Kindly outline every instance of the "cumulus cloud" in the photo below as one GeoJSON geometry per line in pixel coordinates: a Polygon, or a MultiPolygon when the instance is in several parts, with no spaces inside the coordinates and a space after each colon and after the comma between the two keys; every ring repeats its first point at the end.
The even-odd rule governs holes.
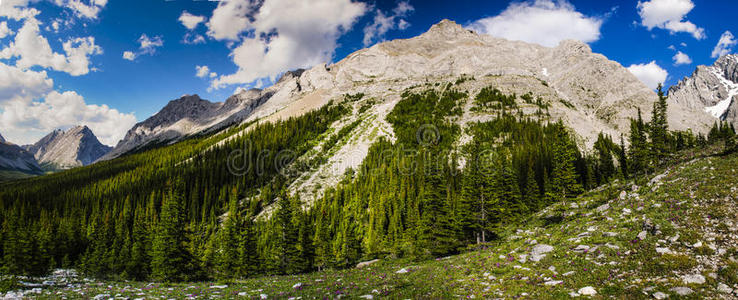
{"type": "Polygon", "coordinates": [[[178,19],[184,27],[185,27],[189,30],[194,30],[200,23],[204,22],[205,18],[206,17],[191,14],[187,11],[183,11],[183,12],[178,19]]]}
{"type": "Polygon", "coordinates": [[[54,129],[82,125],[88,126],[104,144],[115,145],[136,122],[135,115],[122,113],[105,105],[98,105],[86,104],[83,97],[72,91],[62,92],[52,91],[41,101],[26,102],[22,101],[14,101],[2,106],[3,110],[0,114],[0,123],[4,129],[3,133],[17,143],[26,144],[35,142],[36,140],[54,129]]]}
{"type": "Polygon", "coordinates": [[[46,71],[25,70],[21,68],[0,63],[0,125],[6,138],[20,144],[34,143],[38,138],[57,128],[85,125],[91,128],[103,143],[113,145],[124,136],[127,130],[135,124],[136,120],[132,114],[124,114],[105,105],[90,105],[85,103],[83,97],[72,91],[68,91],[61,93],[53,90],[53,80],[48,77],[46,71]]]}
{"type": "Polygon", "coordinates": [[[6,59],[17,58],[16,65],[22,68],[29,68],[34,66],[38,66],[68,73],[73,76],[83,75],[89,73],[89,56],[102,54],[102,48],[96,45],[94,37],[76,38],[70,39],[63,43],[64,54],[53,52],[47,39],[40,35],[39,21],[34,18],[28,18],[16,35],[14,41],[7,47],[0,51],[0,59],[6,59]]]}
{"type": "Polygon", "coordinates": [[[25,101],[29,99],[34,99],[42,96],[49,92],[53,87],[53,80],[47,77],[46,71],[41,71],[23,70],[17,67],[6,65],[0,61],[0,107],[8,103],[18,101],[25,101]]]}
{"type": "Polygon", "coordinates": [[[73,11],[75,15],[82,18],[95,19],[99,16],[98,15],[105,6],[109,0],[91,0],[84,2],[80,0],[55,0],[55,3],[59,6],[67,8],[73,11]]]}
{"type": "Polygon", "coordinates": [[[136,56],[136,54],[131,51],[124,51],[123,54],[122,58],[131,61],[135,60],[136,56]]]}
{"type": "Polygon", "coordinates": [[[6,20],[2,22],[0,22],[0,39],[2,39],[10,35],[14,34],[14,32],[8,28],[6,20]]]}
{"type": "Polygon", "coordinates": [[[686,54],[680,51],[678,51],[674,56],[673,58],[675,66],[676,65],[692,64],[692,59],[686,54]]]}
{"type": "Polygon", "coordinates": [[[404,19],[410,12],[414,11],[414,7],[407,1],[402,1],[398,3],[397,7],[393,9],[392,14],[388,15],[384,12],[380,10],[377,10],[373,22],[367,25],[364,29],[364,35],[363,42],[364,46],[368,46],[377,41],[382,41],[386,33],[390,30],[397,29],[404,30],[408,28],[410,24],[404,19]]]}
{"type": "Polygon", "coordinates": [[[215,39],[240,39],[240,43],[232,52],[230,56],[239,69],[234,74],[222,75],[211,81],[211,88],[220,88],[228,85],[250,83],[258,79],[268,77],[272,79],[286,70],[308,67],[329,62],[333,57],[338,38],[353,26],[358,17],[364,14],[367,8],[364,3],[347,0],[316,0],[312,1],[266,0],[257,8],[246,0],[219,2],[208,24],[209,29],[208,34],[215,39]],[[249,31],[245,36],[240,35],[245,31],[249,31]],[[247,15],[253,16],[250,22],[247,15]]]}
{"type": "Polygon", "coordinates": [[[198,66],[200,65],[196,66],[196,76],[200,78],[212,77],[216,77],[215,76],[210,76],[212,75],[216,73],[210,72],[209,66],[198,66]]]}
{"type": "Polygon", "coordinates": [[[737,42],[733,34],[729,31],[725,31],[721,36],[718,43],[713,50],[711,56],[712,58],[716,58],[721,56],[726,55],[731,53],[733,48],[737,42]]]}
{"type": "Polygon", "coordinates": [[[131,61],[142,55],[152,55],[156,53],[156,49],[163,46],[163,40],[161,36],[155,36],[150,38],[147,34],[143,33],[141,37],[137,40],[139,44],[139,48],[137,52],[129,51],[123,51],[123,59],[131,61]]]}
{"type": "Polygon", "coordinates": [[[18,21],[28,18],[32,18],[41,13],[36,9],[27,7],[29,3],[37,2],[40,0],[4,0],[0,2],[0,17],[6,17],[13,20],[18,21]]]}
{"type": "Polygon", "coordinates": [[[558,45],[560,41],[567,39],[573,39],[588,43],[596,41],[600,38],[600,29],[604,18],[587,16],[577,11],[573,5],[564,0],[556,2],[549,0],[535,0],[537,1],[515,2],[511,3],[502,13],[497,16],[480,19],[472,23],[469,27],[475,31],[510,40],[516,40],[539,44],[544,46],[551,47],[558,45]]]}
{"type": "Polygon", "coordinates": [[[699,27],[686,19],[686,15],[695,7],[694,3],[690,0],[650,0],[652,1],[641,2],[639,1],[637,5],[638,12],[641,18],[641,24],[649,29],[658,28],[667,30],[673,33],[684,32],[692,34],[697,39],[705,39],[705,34],[704,29],[699,27]]]}
{"type": "Polygon", "coordinates": [[[646,64],[636,64],[630,65],[627,69],[641,81],[647,86],[652,89],[656,89],[659,83],[663,84],[668,76],[668,72],[655,63],[655,61],[651,61],[650,63],[646,64]]]}
{"type": "MultiPolygon", "coordinates": [[[[240,34],[250,28],[251,24],[248,17],[253,14],[258,8],[258,1],[248,0],[233,0],[229,1],[220,1],[212,16],[206,25],[209,28],[207,34],[217,40],[238,40],[240,34]]],[[[287,13],[289,12],[267,12],[272,14],[287,13]]],[[[315,13],[319,14],[320,12],[316,10],[315,13]]]]}

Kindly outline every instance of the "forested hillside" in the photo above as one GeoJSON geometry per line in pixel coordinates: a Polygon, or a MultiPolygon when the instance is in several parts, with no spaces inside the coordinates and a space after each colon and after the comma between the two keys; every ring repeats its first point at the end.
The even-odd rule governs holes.
{"type": "Polygon", "coordinates": [[[460,253],[498,239],[503,228],[546,207],[616,179],[628,178],[668,162],[674,152],[711,143],[732,141],[736,131],[729,126],[718,123],[707,138],[687,132],[670,132],[666,123],[666,98],[655,104],[650,124],[639,117],[631,122],[628,150],[623,137],[600,136],[593,149],[581,149],[570,129],[546,116],[547,105],[529,95],[505,95],[491,86],[472,96],[451,84],[407,90],[386,119],[392,126],[397,140],[382,139],[370,147],[369,154],[357,170],[349,170],[339,184],[311,203],[286,189],[302,170],[327,158],[319,156],[309,163],[294,159],[309,151],[316,151],[350,133],[351,129],[334,133],[331,127],[343,116],[361,110],[351,104],[362,95],[347,96],[317,110],[282,121],[246,124],[219,134],[191,138],[173,145],[156,147],[110,161],[46,176],[0,184],[0,207],[3,274],[42,275],[55,268],[76,268],[90,276],[116,279],[178,281],[248,277],[263,274],[295,274],[327,268],[351,268],[359,261],[375,258],[398,257],[419,260],[460,253]],[[496,117],[462,127],[457,122],[469,100],[475,109],[496,117]],[[538,107],[536,114],[526,116],[520,106],[524,103],[538,107]],[[462,132],[472,139],[462,142],[462,132]]]}

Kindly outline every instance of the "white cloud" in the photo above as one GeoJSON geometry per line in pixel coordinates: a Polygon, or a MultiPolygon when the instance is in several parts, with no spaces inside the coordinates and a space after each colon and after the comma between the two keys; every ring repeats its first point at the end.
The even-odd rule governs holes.
{"type": "Polygon", "coordinates": [[[713,58],[715,58],[726,55],[731,53],[733,48],[736,44],[738,42],[730,31],[725,31],[721,36],[718,43],[713,50],[711,56],[713,58]]]}
{"type": "Polygon", "coordinates": [[[140,49],[142,54],[154,54],[157,48],[163,46],[163,41],[161,36],[154,36],[153,38],[149,38],[146,34],[142,34],[138,41],[140,44],[139,50],[140,49]]]}
{"type": "Polygon", "coordinates": [[[115,145],[136,122],[135,115],[122,113],[105,105],[96,105],[86,104],[83,97],[72,91],[62,92],[52,91],[41,101],[26,102],[22,101],[14,101],[4,105],[3,110],[0,114],[0,124],[4,130],[3,134],[12,138],[12,140],[22,144],[32,143],[54,129],[82,125],[88,126],[104,144],[115,145]]]}
{"type": "Polygon", "coordinates": [[[196,28],[200,23],[204,22],[205,18],[206,17],[191,14],[187,11],[183,11],[183,12],[178,19],[184,27],[185,26],[188,30],[192,30],[196,28]]]}
{"type": "MultiPolygon", "coordinates": [[[[212,16],[206,25],[209,28],[207,34],[217,40],[238,40],[240,34],[250,28],[250,23],[248,16],[252,14],[257,9],[257,5],[254,0],[232,0],[230,1],[223,1],[219,2],[217,7],[213,12],[212,16]]],[[[275,12],[270,12],[276,14],[289,12],[275,12]]],[[[315,12],[319,14],[320,12],[316,10],[315,12]]],[[[289,10],[289,6],[285,9],[289,10]]]]}
{"type": "Polygon", "coordinates": [[[408,28],[410,24],[406,20],[402,19],[410,12],[414,11],[414,7],[410,5],[408,1],[401,1],[393,11],[393,15],[387,15],[378,9],[372,23],[367,25],[364,29],[364,35],[363,42],[364,46],[368,46],[378,41],[382,41],[386,33],[390,30],[397,29],[404,30],[408,28]]]}
{"type": "Polygon", "coordinates": [[[123,54],[122,58],[131,61],[135,60],[136,56],[136,54],[131,51],[124,51],[123,54]]]}
{"type": "Polygon", "coordinates": [[[6,17],[13,20],[18,21],[28,18],[32,18],[41,13],[36,9],[27,7],[29,3],[37,2],[40,0],[2,0],[0,3],[0,17],[6,17]]]}
{"type": "Polygon", "coordinates": [[[98,15],[105,6],[108,0],[91,0],[87,1],[88,5],[80,0],[55,0],[55,2],[58,6],[65,7],[72,10],[76,16],[83,18],[93,19],[97,19],[98,15]]]}
{"type": "Polygon", "coordinates": [[[6,138],[20,144],[32,143],[55,128],[88,125],[105,144],[113,145],[124,136],[127,130],[135,124],[136,120],[132,114],[123,114],[105,105],[88,105],[81,96],[72,91],[61,93],[53,90],[53,80],[48,77],[46,71],[23,70],[21,68],[0,63],[0,125],[6,138]]]}
{"type": "Polygon", "coordinates": [[[647,64],[636,64],[630,65],[627,69],[641,81],[647,86],[652,89],[656,89],[659,83],[663,84],[668,76],[668,72],[656,64],[654,60],[647,64]]]}
{"type": "Polygon", "coordinates": [[[200,78],[204,78],[209,76],[211,76],[209,75],[214,73],[211,73],[209,67],[207,66],[198,66],[200,65],[196,66],[196,76],[200,78]]]}
{"type": "Polygon", "coordinates": [[[704,29],[697,26],[689,21],[685,20],[686,16],[695,6],[691,0],[650,0],[652,1],[641,2],[639,1],[637,5],[638,12],[641,18],[641,24],[649,29],[658,28],[667,30],[673,33],[683,32],[690,33],[697,39],[705,39],[704,29]]]}
{"type": "Polygon", "coordinates": [[[674,56],[673,58],[675,66],[676,65],[692,64],[692,59],[686,54],[680,51],[678,51],[674,56]]]}
{"type": "Polygon", "coordinates": [[[0,39],[2,39],[10,35],[14,34],[14,32],[7,26],[7,22],[5,21],[1,22],[0,23],[0,39]]]}
{"type": "Polygon", "coordinates": [[[193,33],[191,32],[187,32],[184,37],[182,42],[186,44],[198,44],[205,43],[205,39],[202,35],[193,33]]]}
{"type": "Polygon", "coordinates": [[[210,29],[208,34],[217,39],[236,38],[249,27],[249,36],[242,38],[240,43],[233,51],[230,56],[239,69],[233,74],[219,76],[211,82],[211,88],[219,88],[227,85],[251,83],[258,79],[268,77],[273,79],[279,74],[291,69],[304,68],[331,61],[336,47],[337,39],[352,27],[358,17],[364,14],[367,7],[364,3],[347,0],[315,0],[311,1],[265,0],[257,11],[250,12],[253,16],[253,22],[244,21],[240,23],[240,15],[244,16],[251,6],[244,1],[236,1],[220,2],[208,24],[210,29]],[[241,9],[235,18],[235,24],[228,24],[236,29],[230,31],[221,31],[219,13],[227,14],[221,9],[235,5],[239,2],[241,9]]]}
{"type": "Polygon", "coordinates": [[[142,55],[152,55],[156,53],[156,48],[163,47],[163,40],[161,36],[155,36],[151,38],[144,33],[140,37],[137,41],[139,42],[139,49],[137,52],[129,51],[124,51],[123,55],[123,59],[131,61],[142,55]]]}
{"type": "Polygon", "coordinates": [[[604,20],[599,17],[588,17],[577,11],[573,5],[564,0],[556,2],[549,0],[537,0],[533,2],[512,2],[500,15],[477,20],[471,24],[470,28],[478,32],[510,40],[516,40],[534,43],[549,47],[553,47],[559,44],[562,40],[573,39],[588,43],[596,41],[600,38],[600,28],[604,20]]]}
{"type": "Polygon", "coordinates": [[[102,54],[102,48],[96,45],[94,37],[78,38],[70,39],[63,43],[64,54],[53,52],[47,39],[40,35],[39,22],[34,18],[27,18],[15,37],[15,40],[7,47],[0,51],[0,59],[10,59],[17,56],[16,65],[21,68],[29,68],[34,66],[38,66],[68,73],[73,76],[83,75],[89,73],[89,56],[94,55],[102,54]]]}
{"type": "Polygon", "coordinates": [[[6,65],[0,61],[0,107],[5,104],[14,101],[25,101],[43,96],[53,88],[53,80],[47,77],[46,71],[42,71],[38,72],[30,70],[23,70],[19,68],[6,65]]]}

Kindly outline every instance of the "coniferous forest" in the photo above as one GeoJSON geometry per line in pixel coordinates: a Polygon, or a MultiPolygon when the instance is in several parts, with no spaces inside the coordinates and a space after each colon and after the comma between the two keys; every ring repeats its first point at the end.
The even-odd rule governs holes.
{"type": "Polygon", "coordinates": [[[731,141],[736,129],[717,122],[707,137],[686,132],[670,132],[666,119],[667,100],[660,88],[649,123],[639,114],[630,124],[629,137],[600,134],[592,149],[583,149],[572,132],[561,123],[544,118],[545,103],[529,94],[520,98],[539,107],[537,115],[525,116],[516,103],[517,95],[506,95],[490,87],[472,96],[449,85],[439,89],[406,92],[386,119],[394,129],[395,140],[382,138],[371,146],[360,168],[346,172],[341,182],[312,201],[287,191],[295,171],[301,168],[294,159],[316,147],[327,149],[358,125],[354,124],[334,134],[328,129],[343,116],[354,113],[351,103],[362,95],[351,95],[309,113],[282,121],[244,124],[221,133],[192,137],[173,145],[153,147],[117,159],[46,176],[0,184],[0,269],[4,274],[41,275],[55,268],[75,268],[92,277],[115,279],[171,281],[191,281],[218,278],[240,278],[266,274],[293,274],[329,268],[347,268],[372,258],[403,257],[421,260],[456,254],[498,239],[504,225],[524,221],[526,217],[556,202],[564,201],[612,180],[630,178],[667,162],[674,152],[705,144],[731,141]],[[494,117],[462,128],[456,122],[470,100],[474,111],[487,113],[494,117]],[[459,143],[463,134],[471,137],[466,143],[459,143]]]}

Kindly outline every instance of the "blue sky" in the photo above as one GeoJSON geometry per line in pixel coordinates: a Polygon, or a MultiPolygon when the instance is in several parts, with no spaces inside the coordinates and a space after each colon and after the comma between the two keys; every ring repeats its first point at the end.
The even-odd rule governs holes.
{"type": "Polygon", "coordinates": [[[89,125],[104,143],[114,145],[135,122],[143,120],[155,113],[169,101],[185,94],[197,94],[210,101],[223,101],[237,89],[267,85],[283,71],[324,62],[336,62],[350,53],[383,40],[412,37],[423,33],[432,25],[445,18],[482,32],[510,39],[517,39],[551,46],[561,39],[574,38],[588,42],[593,50],[628,67],[650,86],[665,79],[668,86],[687,76],[700,64],[713,64],[713,54],[733,53],[734,38],[726,32],[738,33],[738,25],[734,20],[738,2],[729,0],[571,1],[534,0],[526,1],[417,0],[393,1],[321,0],[264,0],[260,7],[248,0],[212,1],[172,0],[0,0],[0,133],[10,141],[21,144],[33,142],[53,129],[82,124],[89,125]]]}

